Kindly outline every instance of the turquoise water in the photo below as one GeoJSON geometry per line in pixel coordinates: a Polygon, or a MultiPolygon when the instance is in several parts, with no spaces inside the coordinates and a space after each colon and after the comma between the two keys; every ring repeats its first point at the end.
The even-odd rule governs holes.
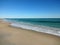
{"type": "Polygon", "coordinates": [[[10,26],[21,28],[31,30],[44,33],[52,34],[58,36],[60,36],[60,18],[8,18],[4,19],[4,20],[11,23],[10,26]]]}
{"type": "Polygon", "coordinates": [[[22,22],[28,24],[30,24],[40,26],[45,26],[57,28],[60,28],[60,18],[7,18],[7,20],[9,20],[11,22],[20,22],[18,23],[22,22]]]}

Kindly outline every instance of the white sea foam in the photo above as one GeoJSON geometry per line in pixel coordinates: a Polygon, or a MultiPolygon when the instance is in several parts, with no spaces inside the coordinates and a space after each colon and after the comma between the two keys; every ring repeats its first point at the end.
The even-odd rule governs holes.
{"type": "Polygon", "coordinates": [[[58,36],[60,36],[60,29],[48,27],[40,26],[34,26],[21,23],[11,23],[10,26],[22,28],[32,30],[39,32],[41,32],[51,34],[58,36]]]}

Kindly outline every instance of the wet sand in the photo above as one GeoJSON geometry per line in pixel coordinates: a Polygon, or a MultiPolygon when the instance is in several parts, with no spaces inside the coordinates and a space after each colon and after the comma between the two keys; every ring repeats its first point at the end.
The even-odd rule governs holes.
{"type": "MultiPolygon", "coordinates": [[[[1,20],[0,21],[0,45],[60,45],[60,37],[56,36],[43,33],[32,31],[27,30],[25,29],[12,27],[9,25],[10,24],[1,20]]],[[[37,30],[38,30],[38,29],[37,28],[37,30]]]]}

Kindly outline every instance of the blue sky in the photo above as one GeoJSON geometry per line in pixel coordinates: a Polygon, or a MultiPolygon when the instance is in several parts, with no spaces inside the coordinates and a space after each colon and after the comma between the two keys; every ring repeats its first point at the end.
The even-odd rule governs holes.
{"type": "Polygon", "coordinates": [[[60,0],[0,0],[0,18],[8,18],[6,17],[11,18],[60,18],[60,0]]]}

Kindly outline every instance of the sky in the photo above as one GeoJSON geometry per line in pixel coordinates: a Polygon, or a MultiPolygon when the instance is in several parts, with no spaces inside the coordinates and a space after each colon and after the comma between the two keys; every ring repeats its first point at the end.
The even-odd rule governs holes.
{"type": "Polygon", "coordinates": [[[0,18],[60,18],[60,0],[0,0],[0,18]]]}

